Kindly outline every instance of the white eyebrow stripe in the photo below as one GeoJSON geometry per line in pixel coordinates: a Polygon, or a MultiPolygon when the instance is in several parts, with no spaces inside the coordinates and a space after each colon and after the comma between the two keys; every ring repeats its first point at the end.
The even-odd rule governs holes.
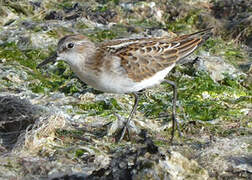
{"type": "Polygon", "coordinates": [[[79,42],[72,42],[77,45],[82,45],[89,42],[90,41],[81,41],[79,42]]]}

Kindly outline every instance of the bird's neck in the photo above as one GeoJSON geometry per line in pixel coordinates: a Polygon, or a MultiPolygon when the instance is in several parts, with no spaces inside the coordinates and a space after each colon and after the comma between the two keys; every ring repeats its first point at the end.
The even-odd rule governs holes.
{"type": "Polygon", "coordinates": [[[90,67],[90,63],[93,59],[94,58],[90,55],[92,54],[87,54],[90,56],[83,56],[80,54],[74,57],[69,64],[72,70],[81,80],[87,84],[92,84],[95,80],[97,75],[95,71],[91,68],[90,67]]]}

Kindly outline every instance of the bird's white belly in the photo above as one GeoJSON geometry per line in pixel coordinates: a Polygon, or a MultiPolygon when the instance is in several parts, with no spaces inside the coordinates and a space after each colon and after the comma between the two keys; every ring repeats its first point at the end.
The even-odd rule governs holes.
{"type": "Polygon", "coordinates": [[[73,70],[82,81],[94,88],[101,91],[109,93],[127,93],[136,92],[146,88],[148,88],[161,83],[165,77],[169,72],[175,65],[175,64],[163,70],[158,72],[151,77],[147,79],[145,79],[139,82],[135,82],[131,79],[124,75],[117,74],[113,74],[108,72],[104,72],[102,73],[98,76],[93,74],[89,72],[78,71],[77,69],[73,69],[73,70]]]}
{"type": "Polygon", "coordinates": [[[163,70],[158,72],[151,77],[147,79],[145,79],[139,82],[135,82],[127,77],[123,76],[115,76],[111,74],[107,73],[103,73],[100,77],[98,81],[95,81],[98,83],[93,84],[95,83],[90,84],[90,85],[99,90],[110,93],[127,93],[136,92],[146,88],[148,88],[161,83],[169,72],[175,65],[175,64],[163,70]]]}
{"type": "Polygon", "coordinates": [[[133,88],[134,89],[137,91],[141,90],[142,89],[148,88],[161,83],[164,79],[166,76],[171,70],[175,65],[174,63],[172,66],[170,66],[163,70],[158,72],[151,77],[147,79],[145,79],[142,81],[136,84],[135,85],[133,88]]]}

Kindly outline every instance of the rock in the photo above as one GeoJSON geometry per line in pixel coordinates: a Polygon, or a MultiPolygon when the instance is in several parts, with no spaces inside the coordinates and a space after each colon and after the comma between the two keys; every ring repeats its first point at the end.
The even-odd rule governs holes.
{"type": "Polygon", "coordinates": [[[50,13],[46,15],[44,19],[47,20],[62,20],[63,18],[63,17],[62,13],[54,11],[51,11],[50,13]]]}
{"type": "Polygon", "coordinates": [[[0,136],[1,144],[6,148],[11,148],[15,145],[20,134],[22,134],[24,130],[25,131],[27,127],[33,125],[35,121],[38,116],[38,108],[37,108],[31,104],[28,100],[19,98],[18,96],[0,96],[0,136]]]}
{"type": "Polygon", "coordinates": [[[168,179],[175,180],[184,179],[207,180],[209,177],[207,171],[200,167],[195,160],[189,160],[177,152],[172,151],[168,151],[162,148],[157,148],[150,139],[147,139],[143,147],[138,147],[134,146],[118,149],[108,160],[106,157],[100,158],[99,156],[95,158],[100,167],[94,170],[91,174],[87,176],[88,172],[80,172],[76,174],[72,174],[55,177],[53,179],[61,179],[67,177],[71,179],[76,177],[80,178],[91,179],[102,179],[104,180],[113,179],[117,180],[122,179],[131,179],[135,180],[148,178],[149,179],[168,179]],[[152,151],[149,147],[154,146],[156,150],[152,151]]]}
{"type": "Polygon", "coordinates": [[[154,29],[147,29],[147,34],[151,36],[152,37],[170,37],[168,38],[176,37],[176,35],[165,30],[161,29],[157,29],[153,28],[154,29]]]}
{"type": "Polygon", "coordinates": [[[249,0],[241,0],[235,1],[223,0],[219,0],[214,2],[211,8],[212,12],[212,13],[218,21],[222,24],[221,28],[225,30],[219,31],[223,36],[228,36],[237,40],[238,40],[249,43],[247,40],[251,35],[251,28],[248,28],[252,25],[251,21],[252,17],[251,12],[248,7],[252,7],[252,2],[249,0]]]}
{"type": "Polygon", "coordinates": [[[92,21],[96,22],[100,24],[106,25],[113,20],[113,17],[114,19],[116,15],[117,17],[117,13],[115,11],[107,9],[107,10],[101,12],[99,11],[94,11],[87,9],[85,12],[87,17],[92,21]]]}
{"type": "Polygon", "coordinates": [[[225,78],[225,74],[227,74],[231,76],[232,77],[237,77],[240,73],[235,67],[230,64],[226,63],[221,57],[213,56],[209,55],[211,54],[204,53],[198,61],[196,61],[196,66],[199,71],[204,71],[208,72],[211,78],[216,82],[223,80],[225,78]]]}
{"type": "Polygon", "coordinates": [[[250,136],[243,136],[245,137],[224,138],[218,139],[210,144],[210,146],[201,151],[199,155],[199,161],[201,165],[208,169],[210,176],[216,176],[223,179],[226,178],[230,178],[236,176],[242,179],[242,178],[247,179],[251,179],[252,175],[252,157],[250,151],[249,153],[249,148],[252,142],[250,136]]]}
{"type": "Polygon", "coordinates": [[[239,66],[242,71],[246,73],[251,73],[252,71],[252,61],[251,63],[241,64],[239,66]]]}

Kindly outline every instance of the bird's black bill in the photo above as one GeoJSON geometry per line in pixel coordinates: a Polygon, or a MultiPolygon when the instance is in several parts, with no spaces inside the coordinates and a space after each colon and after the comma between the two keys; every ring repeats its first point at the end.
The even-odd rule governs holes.
{"type": "Polygon", "coordinates": [[[55,63],[56,61],[57,55],[56,51],[55,53],[53,53],[50,57],[46,59],[35,68],[40,68],[45,65],[51,62],[55,63]]]}

